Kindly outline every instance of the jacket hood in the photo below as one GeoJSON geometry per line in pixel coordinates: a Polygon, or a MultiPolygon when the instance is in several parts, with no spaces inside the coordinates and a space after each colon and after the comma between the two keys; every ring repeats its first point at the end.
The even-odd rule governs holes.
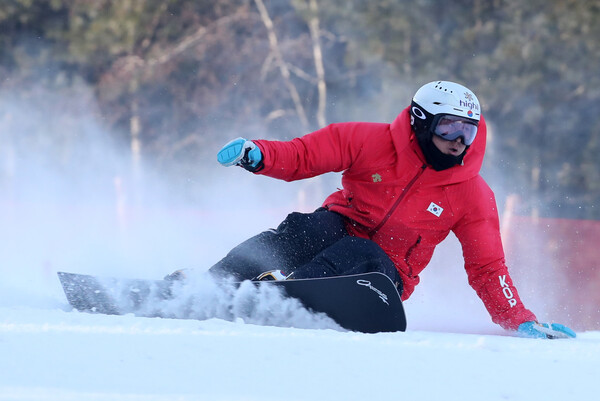
{"type": "MultiPolygon", "coordinates": [[[[468,149],[463,161],[463,165],[458,165],[442,171],[435,171],[430,165],[428,169],[435,173],[436,179],[446,184],[450,184],[465,181],[478,175],[481,169],[485,152],[487,131],[484,118],[481,116],[478,127],[477,135],[474,141],[468,149]]],[[[410,124],[410,118],[409,107],[406,107],[395,119],[390,126],[394,142],[399,154],[406,152],[413,152],[423,164],[427,163],[410,124]]]]}

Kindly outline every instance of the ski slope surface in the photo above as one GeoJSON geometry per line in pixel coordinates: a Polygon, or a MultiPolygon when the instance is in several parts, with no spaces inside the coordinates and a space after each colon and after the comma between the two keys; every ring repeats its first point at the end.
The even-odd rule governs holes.
{"type": "Polygon", "coordinates": [[[574,340],[534,340],[514,337],[500,329],[482,328],[460,332],[440,332],[443,326],[420,330],[418,321],[410,328],[410,301],[406,303],[410,329],[403,333],[363,334],[343,331],[325,317],[312,315],[296,304],[280,299],[254,299],[256,307],[252,313],[227,319],[188,320],[97,315],[72,311],[62,294],[57,280],[43,280],[46,293],[19,293],[17,283],[2,283],[0,306],[0,400],[380,400],[591,400],[597,397],[597,382],[600,371],[600,332],[583,332],[574,340]]]}

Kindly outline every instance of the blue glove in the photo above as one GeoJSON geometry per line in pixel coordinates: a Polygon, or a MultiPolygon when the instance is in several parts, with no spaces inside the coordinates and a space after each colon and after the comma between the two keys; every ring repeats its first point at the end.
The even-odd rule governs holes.
{"type": "Polygon", "coordinates": [[[263,166],[262,162],[263,158],[261,151],[252,141],[247,140],[244,138],[238,138],[229,142],[218,152],[217,157],[218,162],[224,166],[228,166],[237,165],[242,167],[249,171],[254,172],[260,170],[263,166]]]}
{"type": "Polygon", "coordinates": [[[519,335],[523,337],[551,339],[572,338],[576,338],[576,333],[571,329],[561,324],[555,323],[540,323],[531,321],[520,324],[517,330],[519,335]]]}

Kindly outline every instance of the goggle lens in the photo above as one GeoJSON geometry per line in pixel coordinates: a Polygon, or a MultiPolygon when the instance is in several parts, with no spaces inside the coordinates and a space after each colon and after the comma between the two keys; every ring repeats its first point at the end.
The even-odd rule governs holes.
{"type": "Polygon", "coordinates": [[[464,144],[468,146],[472,144],[477,134],[477,125],[472,121],[456,116],[449,115],[445,115],[440,118],[435,126],[434,134],[448,141],[453,141],[460,137],[462,137],[464,144]]]}

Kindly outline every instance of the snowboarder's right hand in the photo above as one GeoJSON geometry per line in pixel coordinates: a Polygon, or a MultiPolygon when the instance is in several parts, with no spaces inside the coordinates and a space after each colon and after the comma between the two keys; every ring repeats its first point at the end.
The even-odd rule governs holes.
{"type": "Polygon", "coordinates": [[[242,167],[249,171],[254,172],[260,170],[263,166],[263,156],[260,150],[253,142],[240,137],[229,142],[218,152],[217,157],[218,162],[224,166],[228,166],[237,165],[242,167]]]}
{"type": "Polygon", "coordinates": [[[576,334],[573,330],[561,324],[555,323],[540,323],[531,321],[520,324],[517,330],[520,336],[534,338],[554,339],[567,338],[575,338],[576,334]]]}

